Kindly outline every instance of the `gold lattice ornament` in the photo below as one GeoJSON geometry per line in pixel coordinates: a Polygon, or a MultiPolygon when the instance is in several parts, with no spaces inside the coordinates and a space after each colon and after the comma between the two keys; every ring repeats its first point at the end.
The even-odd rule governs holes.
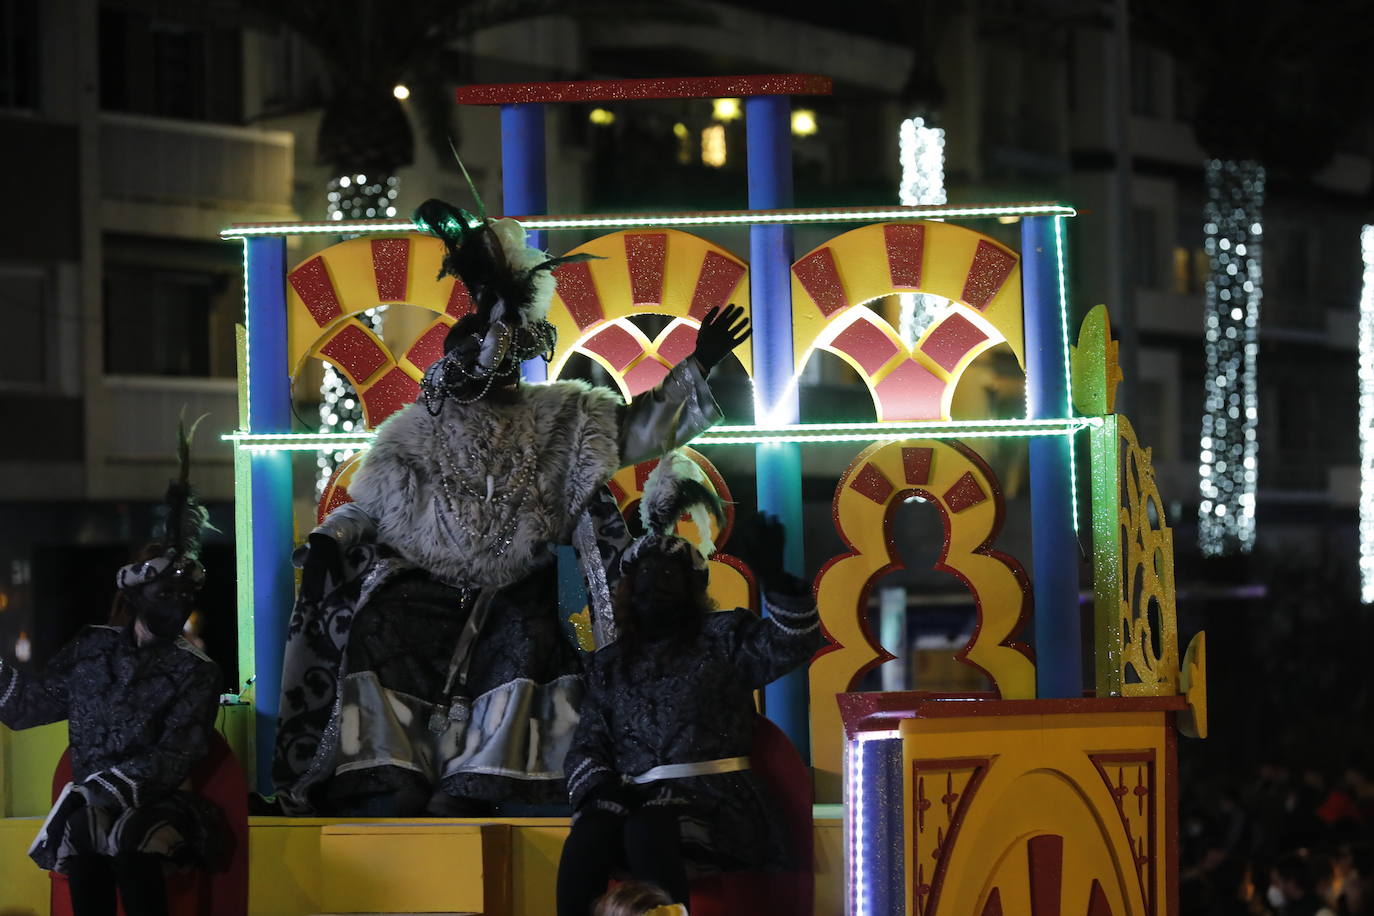
{"type": "Polygon", "coordinates": [[[1151,461],[1151,449],[1142,448],[1132,426],[1124,416],[1110,414],[1093,434],[1095,596],[1098,652],[1097,691],[1100,696],[1158,696],[1179,694],[1179,663],[1172,531],[1167,524],[1151,461]]]}

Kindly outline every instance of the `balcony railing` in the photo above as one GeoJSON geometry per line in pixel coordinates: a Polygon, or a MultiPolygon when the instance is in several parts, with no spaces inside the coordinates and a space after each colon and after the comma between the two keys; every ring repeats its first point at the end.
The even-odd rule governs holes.
{"type": "Polygon", "coordinates": [[[268,213],[290,211],[293,174],[293,136],[285,132],[102,112],[100,138],[102,169],[102,196],[108,199],[268,213]]]}

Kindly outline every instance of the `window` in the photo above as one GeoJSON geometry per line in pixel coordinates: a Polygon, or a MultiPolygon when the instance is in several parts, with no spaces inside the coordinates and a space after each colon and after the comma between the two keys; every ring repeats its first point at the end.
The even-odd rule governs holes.
{"type": "Polygon", "coordinates": [[[1209,260],[1204,250],[1200,247],[1189,248],[1181,245],[1176,245],[1173,250],[1172,261],[1172,286],[1173,292],[1186,295],[1199,294],[1205,291],[1209,269],[1209,260]]]}
{"type": "Polygon", "coordinates": [[[195,377],[233,376],[232,337],[233,285],[228,275],[206,271],[182,271],[121,264],[108,268],[105,280],[105,370],[107,374],[195,377]]]}
{"type": "Polygon", "coordinates": [[[1159,267],[1160,259],[1158,233],[1158,220],[1156,211],[1146,208],[1138,207],[1132,209],[1132,218],[1130,243],[1133,254],[1132,262],[1133,284],[1134,288],[1156,289],[1160,286],[1159,267]]]}
{"type": "Polygon", "coordinates": [[[1174,293],[1188,295],[1202,294],[1205,290],[1211,263],[1203,247],[1202,210],[1200,202],[1181,195],[1175,201],[1175,229],[1172,262],[1171,284],[1174,293]]]}
{"type": "Polygon", "coordinates": [[[274,34],[265,34],[260,38],[264,45],[260,70],[263,82],[263,105],[265,110],[290,112],[317,102],[322,94],[319,70],[302,39],[294,32],[283,27],[274,34]]]}
{"type": "Polygon", "coordinates": [[[1155,462],[1174,458],[1165,452],[1166,434],[1166,413],[1168,400],[1173,394],[1171,387],[1162,379],[1141,377],[1136,381],[1132,421],[1137,433],[1138,439],[1144,446],[1152,448],[1155,462]]]}
{"type": "Polygon", "coordinates": [[[153,104],[158,115],[195,120],[205,119],[207,101],[206,84],[207,37],[205,33],[167,25],[160,25],[152,30],[154,93],[153,104]]]}
{"type": "Polygon", "coordinates": [[[1298,295],[1307,293],[1311,284],[1311,267],[1312,253],[1311,236],[1307,229],[1298,227],[1286,227],[1275,234],[1274,242],[1268,253],[1273,264],[1273,281],[1277,290],[1298,295]]]}
{"type": "Polygon", "coordinates": [[[47,382],[47,320],[49,285],[47,277],[41,270],[0,270],[0,354],[0,384],[41,385],[47,382]]]}
{"type": "Polygon", "coordinates": [[[194,21],[177,21],[178,5],[168,3],[165,14],[151,15],[147,12],[110,5],[101,7],[99,23],[99,52],[101,107],[105,110],[186,119],[238,123],[242,117],[241,79],[242,65],[241,38],[233,29],[210,27],[194,21]]]}
{"type": "Polygon", "coordinates": [[[1158,52],[1147,46],[1135,43],[1131,49],[1129,66],[1130,72],[1130,105],[1132,114],[1156,118],[1160,113],[1158,86],[1159,79],[1158,52]]]}
{"type": "Polygon", "coordinates": [[[38,104],[38,63],[37,50],[39,45],[38,6],[36,0],[0,0],[0,108],[35,109],[38,104]]]}
{"type": "Polygon", "coordinates": [[[1271,319],[1275,326],[1291,328],[1318,329],[1325,327],[1326,317],[1320,299],[1314,294],[1313,259],[1314,250],[1312,234],[1304,227],[1286,226],[1267,234],[1268,238],[1263,252],[1267,286],[1264,303],[1267,320],[1271,319]]]}

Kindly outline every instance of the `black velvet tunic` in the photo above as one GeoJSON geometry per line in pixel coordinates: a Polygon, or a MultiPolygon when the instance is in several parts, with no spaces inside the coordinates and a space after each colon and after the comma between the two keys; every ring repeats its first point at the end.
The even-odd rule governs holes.
{"type": "Polygon", "coordinates": [[[26,674],[0,661],[0,722],[16,730],[67,719],[73,771],[72,790],[84,797],[86,809],[78,823],[67,823],[74,809],[58,804],[30,853],[41,866],[58,869],[69,850],[64,835],[70,827],[90,828],[86,843],[111,855],[121,851],[158,852],[188,864],[205,861],[205,847],[221,822],[216,808],[179,789],[208,750],[223,680],[217,664],[182,639],[138,647],[129,628],[88,626],[56,654],[39,674],[26,674]],[[129,823],[137,823],[137,836],[122,834],[129,823]]]}
{"type": "Polygon", "coordinates": [[[752,692],[809,660],[823,643],[816,608],[810,597],[768,595],[769,616],[763,619],[743,609],[708,614],[699,632],[688,641],[666,640],[639,645],[631,654],[618,642],[596,652],[589,667],[582,717],[564,765],[572,804],[580,810],[597,787],[614,780],[639,804],[677,806],[685,855],[696,871],[778,868],[788,865],[788,845],[769,789],[749,770],[654,780],[643,784],[630,781],[654,767],[749,756],[756,714],[752,692]]]}

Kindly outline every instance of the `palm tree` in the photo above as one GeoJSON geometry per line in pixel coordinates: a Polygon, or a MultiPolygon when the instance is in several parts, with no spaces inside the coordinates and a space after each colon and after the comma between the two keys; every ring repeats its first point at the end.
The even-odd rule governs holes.
{"type": "Polygon", "coordinates": [[[1360,97],[1351,84],[1366,82],[1356,50],[1371,38],[1370,15],[1359,0],[1315,4],[1286,0],[1258,4],[1244,0],[1132,0],[1135,33],[1170,53],[1200,92],[1192,127],[1207,154],[1204,235],[1210,266],[1204,317],[1206,367],[1204,413],[1200,443],[1199,545],[1205,555],[1251,551],[1255,538],[1255,498],[1258,476],[1258,351],[1262,286],[1263,207],[1266,179],[1276,174],[1304,179],[1331,159],[1340,140],[1363,114],[1339,100],[1360,97]]]}

